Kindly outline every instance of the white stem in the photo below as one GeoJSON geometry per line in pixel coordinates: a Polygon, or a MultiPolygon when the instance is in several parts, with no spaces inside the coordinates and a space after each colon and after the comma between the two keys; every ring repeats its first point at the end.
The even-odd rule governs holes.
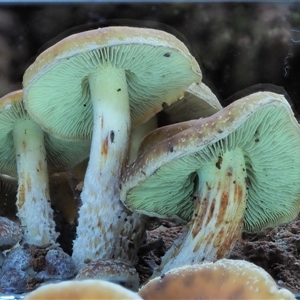
{"type": "Polygon", "coordinates": [[[243,154],[239,148],[226,153],[216,161],[209,163],[198,172],[199,180],[199,185],[198,192],[195,199],[195,213],[189,225],[189,229],[185,236],[180,237],[167,252],[163,258],[161,264],[151,277],[153,278],[173,268],[189,264],[199,263],[205,260],[210,261],[214,261],[225,257],[232,249],[240,235],[242,230],[244,214],[246,209],[247,189],[247,180],[246,169],[243,154]]]}
{"type": "MultiPolygon", "coordinates": [[[[126,233],[129,238],[132,227],[132,220],[124,208],[119,199],[120,181],[120,176],[126,159],[130,128],[130,116],[129,99],[125,71],[121,69],[116,69],[108,65],[105,68],[99,69],[93,74],[89,75],[89,80],[94,116],[94,123],[90,157],[84,181],[83,191],[81,195],[82,203],[79,213],[77,232],[77,236],[73,246],[73,258],[78,268],[82,266],[84,262],[89,260],[117,258],[115,253],[120,253],[119,245],[119,241],[122,237],[126,233]],[[124,229],[128,228],[125,233],[124,229]]],[[[124,249],[121,251],[126,253],[130,249],[124,249]]]]}
{"type": "Polygon", "coordinates": [[[51,243],[55,244],[56,239],[58,235],[55,231],[55,223],[53,219],[53,212],[50,203],[48,175],[46,156],[46,152],[44,144],[44,134],[40,126],[30,119],[26,119],[16,124],[13,133],[18,175],[18,189],[16,205],[18,210],[17,214],[24,229],[24,235],[23,242],[26,243],[40,245],[51,243]]]}

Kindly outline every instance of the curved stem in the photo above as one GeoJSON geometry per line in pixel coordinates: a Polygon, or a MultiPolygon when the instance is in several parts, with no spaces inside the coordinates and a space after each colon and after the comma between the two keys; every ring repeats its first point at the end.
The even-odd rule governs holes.
{"type": "MultiPolygon", "coordinates": [[[[90,75],[89,78],[91,97],[93,103],[94,123],[90,157],[84,181],[83,191],[81,195],[82,203],[79,213],[79,217],[77,231],[77,236],[73,248],[73,257],[79,269],[87,260],[105,259],[117,258],[116,256],[120,251],[119,241],[126,235],[129,237],[132,229],[132,220],[119,200],[119,194],[120,176],[126,160],[130,129],[130,112],[126,78],[124,70],[107,65],[105,68],[98,69],[95,73],[90,75]]],[[[125,247],[122,252],[128,255],[130,251],[125,247]]]]}
{"type": "Polygon", "coordinates": [[[245,164],[243,154],[240,149],[236,149],[218,157],[218,160],[208,163],[205,167],[198,171],[199,184],[197,193],[195,195],[195,212],[193,217],[189,224],[189,230],[175,242],[162,259],[162,263],[154,273],[151,278],[153,278],[173,268],[188,264],[199,263],[205,260],[210,261],[214,261],[225,257],[232,249],[236,241],[240,237],[242,229],[244,213],[246,208],[247,190],[247,178],[245,164]]]}
{"type": "Polygon", "coordinates": [[[18,189],[16,205],[18,210],[17,214],[24,229],[24,235],[23,242],[31,244],[41,245],[50,243],[54,244],[58,235],[55,231],[55,223],[53,219],[53,212],[50,203],[48,175],[46,156],[46,152],[44,144],[44,134],[40,126],[30,119],[26,119],[18,123],[14,129],[13,134],[17,165],[18,177],[18,189]]]}

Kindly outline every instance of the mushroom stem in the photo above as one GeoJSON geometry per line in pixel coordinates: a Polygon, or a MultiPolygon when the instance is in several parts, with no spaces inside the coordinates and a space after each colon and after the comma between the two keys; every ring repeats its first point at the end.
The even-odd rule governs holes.
{"type": "Polygon", "coordinates": [[[124,241],[124,249],[120,250],[119,240],[124,236],[130,236],[132,229],[131,217],[127,217],[127,212],[120,200],[120,176],[126,160],[130,129],[130,111],[126,77],[124,70],[107,65],[106,68],[100,68],[93,74],[89,76],[90,91],[93,104],[94,120],[93,132],[90,157],[84,181],[84,184],[81,196],[82,205],[79,211],[79,215],[77,231],[77,236],[74,242],[73,251],[73,258],[78,268],[81,268],[86,260],[108,259],[117,258],[118,253],[122,252],[128,255],[131,250],[127,249],[128,242],[124,241]]]}
{"type": "Polygon", "coordinates": [[[152,131],[154,130],[158,127],[157,116],[155,115],[147,121],[146,122],[139,125],[131,130],[130,141],[128,154],[127,165],[130,165],[137,158],[138,154],[139,148],[144,137],[152,131]]]}
{"type": "Polygon", "coordinates": [[[187,233],[179,238],[166,253],[159,268],[155,271],[151,278],[153,278],[174,268],[189,264],[198,263],[205,261],[214,261],[225,257],[232,249],[236,241],[240,236],[242,229],[247,197],[247,178],[244,157],[241,149],[237,148],[235,150],[229,151],[217,157],[217,161],[211,161],[198,171],[197,191],[195,191],[195,204],[194,214],[189,224],[189,229],[187,233]]]}
{"type": "Polygon", "coordinates": [[[22,226],[24,226],[24,233],[23,242],[31,244],[40,245],[51,243],[55,244],[56,239],[58,235],[55,230],[55,223],[53,219],[53,211],[50,205],[48,174],[45,145],[44,144],[44,134],[40,126],[30,119],[25,119],[17,124],[13,131],[13,135],[17,166],[18,177],[19,179],[16,205],[18,210],[17,216],[19,217],[22,226]]]}

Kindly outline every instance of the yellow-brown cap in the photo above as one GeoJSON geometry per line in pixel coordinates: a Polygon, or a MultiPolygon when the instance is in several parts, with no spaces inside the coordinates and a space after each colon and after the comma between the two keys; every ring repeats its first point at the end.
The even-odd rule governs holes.
{"type": "Polygon", "coordinates": [[[141,299],[138,294],[127,289],[117,284],[106,281],[89,279],[80,281],[79,280],[69,281],[64,281],[64,282],[48,284],[40,287],[34,291],[28,294],[25,298],[27,300],[45,300],[49,299],[54,300],[60,300],[67,299],[71,300],[80,299],[94,299],[92,300],[101,299],[141,299]]]}
{"type": "Polygon", "coordinates": [[[137,291],[139,286],[139,277],[137,272],[135,268],[130,264],[123,261],[118,260],[104,259],[99,259],[101,260],[94,261],[87,264],[77,273],[76,279],[98,279],[105,280],[119,284],[123,286],[132,290],[137,291]]]}
{"type": "Polygon", "coordinates": [[[210,262],[194,265],[189,265],[171,270],[165,274],[150,281],[140,289],[139,294],[144,300],[161,299],[231,299],[286,299],[295,299],[295,296],[289,291],[285,289],[279,289],[275,282],[269,274],[261,268],[249,262],[241,260],[235,260],[223,259],[214,263],[210,262]]]}
{"type": "Polygon", "coordinates": [[[35,61],[26,71],[23,78],[24,96],[26,107],[32,118],[42,125],[45,131],[50,132],[60,138],[71,140],[90,140],[91,136],[93,120],[90,86],[88,77],[102,68],[107,69],[108,62],[116,69],[125,71],[130,104],[132,126],[134,127],[145,122],[162,109],[163,104],[169,105],[180,98],[193,82],[200,84],[202,79],[202,74],[198,64],[185,45],[174,36],[166,32],[154,29],[127,27],[107,27],[74,34],[53,45],[38,56],[35,61]]]}

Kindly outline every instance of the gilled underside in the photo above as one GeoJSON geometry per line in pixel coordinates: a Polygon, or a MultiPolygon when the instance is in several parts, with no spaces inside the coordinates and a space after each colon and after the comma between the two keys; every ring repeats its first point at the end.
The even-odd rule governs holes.
{"type": "MultiPolygon", "coordinates": [[[[236,128],[232,125],[227,136],[214,142],[207,142],[203,145],[195,140],[196,131],[200,131],[199,126],[193,130],[188,130],[163,141],[149,150],[140,158],[140,162],[147,161],[148,166],[144,166],[143,171],[145,175],[155,164],[159,165],[158,160],[151,159],[154,149],[159,153],[160,148],[168,149],[170,153],[164,153],[160,167],[156,169],[152,176],[144,177],[145,179],[130,177],[135,167],[142,166],[137,161],[128,172],[123,181],[122,199],[127,188],[127,196],[125,204],[138,212],[165,218],[176,218],[188,222],[188,231],[179,238],[163,258],[161,266],[153,276],[177,266],[207,260],[216,260],[228,254],[242,230],[253,232],[291,220],[297,216],[300,191],[300,158],[295,149],[299,149],[300,145],[298,123],[294,120],[290,122],[290,111],[281,107],[270,105],[256,111],[236,128]],[[185,148],[180,154],[180,142],[184,140],[186,145],[189,138],[193,138],[193,146],[185,148]],[[135,179],[140,183],[134,187],[135,179]]],[[[209,127],[209,122],[201,121],[203,128],[209,127]]],[[[221,130],[216,123],[215,130],[221,130]]]]}
{"type": "Polygon", "coordinates": [[[57,137],[65,139],[90,140],[93,129],[93,106],[90,85],[90,76],[108,65],[125,73],[128,85],[127,89],[130,100],[130,112],[132,125],[136,126],[150,118],[157,112],[161,110],[163,103],[168,105],[180,98],[192,82],[200,83],[202,76],[192,69],[190,58],[171,48],[142,45],[129,44],[97,49],[63,59],[59,63],[53,62],[54,66],[50,65],[48,70],[35,82],[24,88],[27,103],[27,109],[37,122],[41,123],[46,131],[57,137]],[[46,105],[39,99],[48,99],[46,105]],[[54,114],[56,122],[52,122],[54,114]],[[60,105],[63,100],[64,106],[60,105]],[[72,73],[72,80],[69,79],[72,73]]]}
{"type": "MultiPolygon", "coordinates": [[[[195,179],[199,171],[208,163],[216,164],[224,161],[223,154],[238,149],[242,150],[246,172],[246,179],[249,193],[244,224],[244,230],[251,232],[256,232],[266,227],[279,223],[286,222],[295,217],[298,207],[296,194],[300,196],[299,184],[300,180],[297,173],[290,170],[297,170],[300,163],[300,158],[296,150],[300,145],[297,122],[289,124],[290,115],[281,107],[269,105],[251,115],[248,119],[235,129],[232,125],[226,138],[203,144],[194,138],[198,129],[189,129],[173,137],[159,143],[161,148],[155,146],[142,155],[127,171],[124,175],[122,182],[121,198],[127,206],[141,213],[164,218],[173,218],[177,216],[180,220],[188,222],[192,219],[194,206],[192,200],[198,188],[195,179]],[[180,141],[184,140],[186,145],[191,139],[191,145],[181,149],[180,141]],[[168,153],[160,149],[168,149],[168,153]]],[[[212,131],[212,139],[218,136],[212,131]]],[[[204,118],[201,123],[206,127],[204,118]]]]}

